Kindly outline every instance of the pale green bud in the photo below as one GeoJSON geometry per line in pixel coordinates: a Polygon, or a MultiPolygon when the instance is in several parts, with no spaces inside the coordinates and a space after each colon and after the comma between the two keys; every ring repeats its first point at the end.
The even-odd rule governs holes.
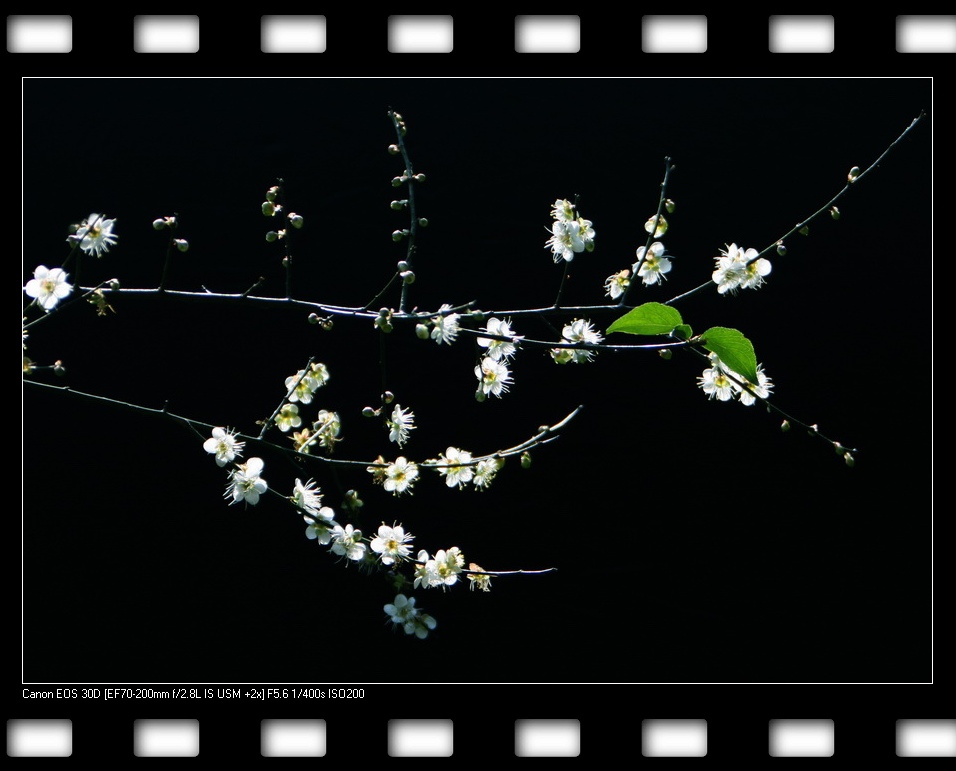
{"type": "Polygon", "coordinates": [[[861,169],[857,166],[851,168],[848,174],[848,183],[854,183],[861,173],[861,169]]]}
{"type": "Polygon", "coordinates": [[[421,173],[418,173],[413,176],[414,181],[418,182],[419,183],[423,183],[427,180],[425,175],[421,173]]]}
{"type": "Polygon", "coordinates": [[[319,324],[320,320],[319,316],[314,312],[309,314],[308,319],[309,324],[319,324]]]}
{"type": "Polygon", "coordinates": [[[397,263],[397,270],[401,272],[402,271],[406,271],[410,269],[410,265],[406,260],[402,260],[397,263]]]}
{"type": "Polygon", "coordinates": [[[807,236],[809,235],[809,229],[808,225],[803,225],[798,232],[802,235],[807,236]]]}
{"type": "Polygon", "coordinates": [[[376,416],[377,412],[376,410],[369,406],[363,407],[362,414],[363,416],[368,418],[376,416]]]}
{"type": "Polygon", "coordinates": [[[416,325],[415,330],[416,336],[420,339],[425,340],[429,340],[430,334],[428,327],[424,324],[420,323],[416,325]]]}
{"type": "Polygon", "coordinates": [[[387,390],[383,395],[383,400],[384,404],[390,404],[394,402],[395,397],[393,392],[387,390]]]}
{"type": "Polygon", "coordinates": [[[839,219],[841,215],[839,210],[836,206],[832,206],[830,210],[831,217],[835,220],[839,219]]]}
{"type": "Polygon", "coordinates": [[[274,202],[276,198],[279,191],[279,186],[273,186],[268,189],[266,194],[266,198],[268,202],[274,202]]]}
{"type": "Polygon", "coordinates": [[[398,187],[407,179],[403,176],[404,177],[394,177],[391,181],[392,187],[398,187]]]}
{"type": "Polygon", "coordinates": [[[270,243],[275,242],[278,238],[278,234],[274,231],[270,231],[265,234],[265,240],[270,243]]]}
{"type": "Polygon", "coordinates": [[[291,212],[288,216],[289,220],[293,227],[297,229],[301,229],[304,223],[304,218],[300,215],[291,212]]]}
{"type": "Polygon", "coordinates": [[[427,227],[429,223],[428,222],[427,218],[418,218],[418,223],[420,227],[427,227]]]}
{"type": "Polygon", "coordinates": [[[406,271],[402,271],[400,275],[404,283],[407,285],[414,283],[416,277],[413,271],[408,270],[406,271]]]}
{"type": "Polygon", "coordinates": [[[665,360],[670,360],[672,357],[672,350],[667,348],[663,349],[660,349],[659,352],[660,357],[665,360]]]}
{"type": "Polygon", "coordinates": [[[527,469],[531,467],[532,461],[532,457],[528,451],[524,451],[521,456],[520,462],[523,469],[527,469]]]}
{"type": "Polygon", "coordinates": [[[782,241],[777,243],[776,251],[779,256],[785,256],[787,252],[787,248],[782,241]]]}
{"type": "Polygon", "coordinates": [[[121,285],[119,279],[114,278],[109,281],[109,287],[111,291],[120,291],[121,285]]]}
{"type": "Polygon", "coordinates": [[[390,209],[397,211],[404,209],[407,202],[404,200],[393,200],[390,204],[390,209]]]}
{"type": "Polygon", "coordinates": [[[791,426],[788,420],[784,419],[782,422],[780,427],[782,432],[787,432],[790,430],[791,426]]]}
{"type": "Polygon", "coordinates": [[[189,247],[188,241],[184,239],[174,239],[175,246],[181,253],[185,253],[189,247]]]}
{"type": "Polygon", "coordinates": [[[390,144],[387,149],[388,153],[392,155],[396,155],[399,154],[400,150],[399,146],[396,144],[390,144]]]}
{"type": "Polygon", "coordinates": [[[844,454],[844,459],[847,466],[852,468],[855,464],[855,458],[849,451],[844,454]]]}
{"type": "Polygon", "coordinates": [[[676,203],[671,199],[667,199],[665,202],[665,208],[668,213],[673,213],[676,208],[676,203]]]}
{"type": "Polygon", "coordinates": [[[269,217],[274,216],[277,210],[275,205],[270,199],[262,203],[262,211],[263,215],[269,217]]]}
{"type": "Polygon", "coordinates": [[[394,242],[398,242],[402,240],[404,236],[404,232],[401,230],[395,230],[392,234],[392,239],[394,242]]]}
{"type": "Polygon", "coordinates": [[[160,231],[166,227],[166,222],[163,218],[158,218],[152,222],[152,226],[154,230],[160,231]]]}
{"type": "Polygon", "coordinates": [[[486,401],[486,394],[482,391],[484,390],[478,389],[475,394],[476,401],[480,403],[486,401]]]}

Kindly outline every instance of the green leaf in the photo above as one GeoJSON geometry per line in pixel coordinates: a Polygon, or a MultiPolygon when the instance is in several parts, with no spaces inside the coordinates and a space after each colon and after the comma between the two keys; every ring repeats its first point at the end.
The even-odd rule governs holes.
{"type": "Polygon", "coordinates": [[[693,336],[693,332],[691,326],[686,324],[679,324],[674,330],[674,335],[682,340],[688,340],[693,336]]]}
{"type": "Polygon", "coordinates": [[[752,343],[739,330],[723,327],[712,327],[701,335],[703,347],[716,354],[727,368],[737,373],[753,384],[758,382],[756,356],[752,343]]]}
{"type": "Polygon", "coordinates": [[[661,303],[649,302],[635,308],[613,322],[607,329],[607,333],[618,332],[639,335],[659,335],[668,334],[682,323],[682,318],[677,310],[661,303]]]}

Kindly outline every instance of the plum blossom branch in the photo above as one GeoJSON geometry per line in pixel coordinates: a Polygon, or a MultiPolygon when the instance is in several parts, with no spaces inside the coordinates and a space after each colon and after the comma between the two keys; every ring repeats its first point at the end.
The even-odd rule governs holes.
{"type": "MultiPolygon", "coordinates": [[[[26,378],[24,385],[72,395],[117,406],[123,408],[154,415],[164,416],[189,427],[200,437],[206,438],[199,428],[208,432],[217,427],[212,424],[172,413],[166,408],[152,408],[126,401],[81,391],[68,386],[57,386],[26,378]]],[[[483,460],[503,458],[521,454],[529,449],[549,443],[557,438],[560,431],[583,410],[583,405],[576,408],[555,424],[540,426],[532,436],[517,445],[476,457],[469,465],[476,465],[483,460]]],[[[257,443],[286,455],[294,456],[332,466],[344,466],[386,468],[391,465],[378,459],[371,461],[363,461],[310,455],[263,439],[261,435],[237,433],[233,436],[238,440],[257,443]]],[[[422,465],[431,468],[440,468],[442,464],[433,464],[423,463],[422,465]]]]}
{"type": "MultiPolygon", "coordinates": [[[[658,235],[662,235],[662,224],[663,212],[667,198],[666,193],[670,175],[674,168],[670,157],[665,157],[665,173],[660,186],[661,190],[657,211],[653,218],[649,222],[649,227],[646,228],[648,235],[643,252],[639,252],[640,256],[637,263],[633,266],[635,279],[637,277],[641,266],[650,252],[654,240],[658,235]]],[[[636,282],[631,280],[624,289],[617,306],[624,307],[629,293],[636,282]]]]}
{"type": "MultiPolygon", "coordinates": [[[[806,231],[810,223],[826,213],[833,213],[837,202],[845,196],[856,183],[876,168],[892,149],[912,131],[915,127],[925,116],[925,111],[921,111],[904,130],[862,173],[858,167],[853,167],[848,174],[847,181],[843,188],[826,203],[808,217],[795,225],[781,237],[777,239],[760,251],[750,256],[746,262],[747,265],[757,262],[772,250],[777,250],[780,255],[786,254],[785,241],[795,234],[806,231]]],[[[713,282],[708,281],[690,290],[665,301],[664,304],[671,305],[711,286],[713,282]]]]}

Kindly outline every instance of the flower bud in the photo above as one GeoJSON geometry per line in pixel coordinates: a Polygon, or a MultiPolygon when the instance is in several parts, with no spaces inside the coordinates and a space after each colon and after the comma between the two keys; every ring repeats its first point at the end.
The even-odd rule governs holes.
{"type": "Polygon", "coordinates": [[[166,221],[161,218],[153,220],[152,225],[153,229],[160,231],[166,227],[166,221]]]}
{"type": "Polygon", "coordinates": [[[330,331],[334,328],[334,323],[332,317],[328,317],[320,320],[320,324],[324,332],[325,331],[330,331]]]}
{"type": "Polygon", "coordinates": [[[421,173],[418,173],[413,176],[413,180],[419,183],[423,183],[427,180],[425,175],[421,173]]]}
{"type": "Polygon", "coordinates": [[[782,432],[786,432],[790,430],[791,426],[788,420],[784,419],[782,422],[780,427],[782,432]]]}
{"type": "Polygon", "coordinates": [[[400,275],[404,283],[407,285],[414,283],[416,277],[413,271],[408,270],[406,271],[401,271],[400,275]]]}
{"type": "Polygon", "coordinates": [[[420,323],[416,325],[415,330],[416,336],[420,339],[425,340],[429,340],[430,334],[428,327],[424,324],[420,323]]]}
{"type": "Polygon", "coordinates": [[[65,366],[61,360],[57,360],[54,364],[53,371],[54,369],[54,374],[61,377],[66,375],[66,371],[65,366]]]}
{"type": "Polygon", "coordinates": [[[270,231],[265,234],[265,240],[270,243],[275,242],[278,237],[277,233],[274,231],[270,231]]]}
{"type": "Polygon", "coordinates": [[[268,202],[274,202],[279,190],[279,186],[271,186],[268,190],[266,194],[266,198],[268,202]]]}
{"type": "Polygon", "coordinates": [[[401,241],[404,236],[403,230],[395,230],[392,234],[392,239],[395,243],[401,241]]]}
{"type": "Polygon", "coordinates": [[[398,187],[405,181],[405,177],[399,177],[395,176],[391,181],[391,185],[394,187],[398,187]]]}
{"type": "Polygon", "coordinates": [[[486,401],[486,395],[482,389],[478,389],[475,394],[476,401],[480,403],[486,401]]]}
{"type": "Polygon", "coordinates": [[[861,169],[857,166],[853,166],[847,175],[848,183],[854,183],[861,173],[861,169]]]}
{"type": "Polygon", "coordinates": [[[427,218],[418,218],[418,223],[420,227],[426,227],[428,226],[428,222],[427,218]]]}
{"type": "Polygon", "coordinates": [[[787,252],[787,248],[782,241],[778,241],[776,249],[778,256],[785,256],[787,252]]]}
{"type": "Polygon", "coordinates": [[[276,211],[276,207],[272,201],[268,200],[262,203],[262,211],[263,215],[269,217],[274,216],[276,211]]]}
{"type": "Polygon", "coordinates": [[[383,402],[386,404],[391,404],[394,400],[395,397],[393,392],[386,390],[383,396],[383,402]]]}
{"type": "Polygon", "coordinates": [[[801,227],[799,231],[798,231],[801,235],[808,236],[809,232],[809,228],[808,225],[803,225],[805,226],[801,227]]]}
{"type": "Polygon", "coordinates": [[[282,267],[286,268],[289,266],[290,262],[289,258],[287,255],[282,257],[281,263],[282,267]]]}
{"type": "Polygon", "coordinates": [[[840,218],[840,210],[835,206],[831,206],[830,212],[832,219],[837,220],[840,218]]]}
{"type": "Polygon", "coordinates": [[[189,250],[189,245],[187,240],[183,239],[174,239],[175,246],[180,252],[184,253],[189,250]]]}
{"type": "Polygon", "coordinates": [[[400,147],[396,144],[390,144],[387,149],[388,153],[392,155],[397,155],[400,151],[400,147]]]}
{"type": "Polygon", "coordinates": [[[855,466],[855,459],[853,455],[848,451],[843,455],[846,465],[851,468],[855,466]]]}
{"type": "Polygon", "coordinates": [[[119,279],[114,278],[109,281],[109,287],[111,291],[120,291],[121,285],[119,279]]]}
{"type": "Polygon", "coordinates": [[[670,360],[672,357],[672,350],[668,348],[664,348],[659,350],[659,355],[662,359],[666,360],[670,360]]]}
{"type": "Polygon", "coordinates": [[[398,262],[396,267],[398,271],[406,271],[410,269],[410,264],[406,260],[402,260],[398,262]]]}
{"type": "Polygon", "coordinates": [[[390,202],[390,207],[392,210],[399,211],[405,208],[406,201],[402,200],[394,200],[390,202]]]}
{"type": "Polygon", "coordinates": [[[377,413],[376,410],[369,406],[363,407],[362,414],[363,416],[368,418],[371,417],[375,417],[377,413]]]}
{"type": "Polygon", "coordinates": [[[644,228],[646,232],[651,233],[653,229],[654,238],[662,237],[667,231],[669,225],[663,215],[658,216],[656,215],[649,218],[645,224],[644,228]],[[656,222],[656,230],[655,227],[655,220],[656,222]]]}
{"type": "Polygon", "coordinates": [[[844,448],[840,442],[834,442],[833,445],[835,452],[839,455],[843,455],[848,451],[844,448]]]}
{"type": "Polygon", "coordinates": [[[304,223],[304,218],[300,215],[291,212],[288,216],[289,220],[293,227],[297,229],[301,229],[304,223]]]}
{"type": "Polygon", "coordinates": [[[524,469],[529,469],[532,463],[532,458],[529,452],[527,451],[522,453],[520,460],[521,467],[524,469]]]}
{"type": "Polygon", "coordinates": [[[308,319],[309,324],[318,324],[320,320],[318,315],[314,312],[309,314],[308,319]]]}
{"type": "Polygon", "coordinates": [[[673,213],[676,207],[676,203],[671,199],[667,199],[665,202],[665,208],[668,213],[673,213]]]}

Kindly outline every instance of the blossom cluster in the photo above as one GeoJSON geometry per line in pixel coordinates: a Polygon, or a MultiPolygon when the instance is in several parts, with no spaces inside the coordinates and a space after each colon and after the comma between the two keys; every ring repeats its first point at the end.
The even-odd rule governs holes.
{"type": "Polygon", "coordinates": [[[710,399],[716,399],[720,401],[728,401],[737,396],[740,402],[747,406],[753,405],[758,398],[765,399],[769,397],[773,388],[773,383],[765,373],[761,364],[757,368],[758,383],[753,383],[727,367],[716,354],[712,353],[709,356],[711,366],[703,371],[702,375],[698,377],[698,385],[710,399]]]}
{"type": "MultiPolygon", "coordinates": [[[[603,340],[602,334],[593,328],[593,324],[589,321],[581,319],[576,319],[563,327],[562,334],[563,340],[568,343],[593,345],[600,344],[603,340]]],[[[596,354],[595,351],[584,348],[552,348],[550,352],[555,363],[564,364],[571,362],[576,363],[586,363],[591,361],[596,354]]]]}
{"type": "Polygon", "coordinates": [[[554,220],[550,229],[551,236],[547,241],[545,247],[551,249],[554,262],[558,264],[562,260],[570,262],[576,253],[593,251],[595,234],[591,221],[579,216],[575,206],[565,199],[557,199],[552,206],[551,215],[554,220]]]}
{"type": "Polygon", "coordinates": [[[299,370],[296,374],[285,379],[285,385],[287,389],[292,389],[288,397],[289,401],[295,403],[310,404],[314,393],[328,382],[330,378],[329,371],[324,363],[312,363],[307,370],[299,370]]]}
{"type": "Polygon", "coordinates": [[[447,550],[439,550],[432,558],[424,548],[418,552],[413,586],[417,588],[421,586],[427,588],[440,587],[444,589],[457,583],[460,574],[464,565],[464,557],[458,547],[452,547],[447,550]]]}
{"type": "Polygon", "coordinates": [[[414,597],[408,597],[403,594],[398,594],[392,603],[384,605],[384,611],[394,625],[402,628],[406,634],[414,634],[420,639],[426,638],[429,632],[435,629],[437,623],[433,617],[424,613],[415,605],[416,601],[414,597]]]}
{"type": "Polygon", "coordinates": [[[619,300],[630,286],[632,276],[638,276],[646,286],[661,283],[666,279],[665,274],[669,272],[672,266],[671,259],[665,255],[665,248],[662,242],[654,241],[649,248],[641,245],[636,251],[636,260],[633,264],[631,269],[625,269],[609,276],[605,281],[606,295],[613,300],[619,300]]]}
{"type": "Polygon", "coordinates": [[[720,294],[730,293],[734,294],[737,290],[750,288],[757,289],[765,283],[765,276],[769,275],[772,269],[770,261],[763,257],[758,258],[758,251],[753,248],[744,249],[733,243],[720,250],[720,255],[715,258],[716,264],[715,269],[712,274],[712,280],[716,284],[720,294]]]}
{"type": "Polygon", "coordinates": [[[236,468],[230,471],[225,497],[232,498],[231,504],[243,501],[255,506],[260,501],[260,496],[268,490],[268,484],[261,476],[264,466],[264,462],[261,458],[253,457],[243,464],[238,464],[236,468]]]}
{"type": "Polygon", "coordinates": [[[499,398],[508,391],[513,379],[508,363],[514,356],[523,337],[513,333],[509,320],[492,317],[481,331],[493,337],[478,336],[477,341],[478,346],[487,350],[474,368],[474,372],[479,382],[475,398],[479,401],[484,401],[490,394],[499,398]]]}
{"type": "Polygon", "coordinates": [[[308,455],[312,446],[316,444],[330,452],[334,449],[335,444],[340,441],[341,421],[337,412],[324,409],[319,410],[315,420],[308,426],[303,427],[303,418],[300,412],[300,405],[308,405],[312,403],[315,392],[330,380],[329,368],[323,363],[312,362],[307,368],[298,371],[284,380],[288,400],[278,410],[273,419],[275,426],[284,433],[288,433],[293,429],[302,429],[291,433],[294,450],[308,455]]]}
{"type": "Polygon", "coordinates": [[[496,474],[504,465],[504,458],[484,458],[475,462],[471,452],[450,446],[439,458],[426,461],[428,465],[434,467],[444,479],[448,487],[463,489],[471,482],[477,490],[485,490],[490,486],[496,474]]]}
{"type": "Polygon", "coordinates": [[[394,462],[388,463],[379,455],[375,465],[367,466],[367,471],[372,474],[373,482],[382,485],[385,490],[398,496],[406,492],[412,494],[412,488],[419,478],[419,472],[418,465],[403,456],[399,456],[394,462]]]}

